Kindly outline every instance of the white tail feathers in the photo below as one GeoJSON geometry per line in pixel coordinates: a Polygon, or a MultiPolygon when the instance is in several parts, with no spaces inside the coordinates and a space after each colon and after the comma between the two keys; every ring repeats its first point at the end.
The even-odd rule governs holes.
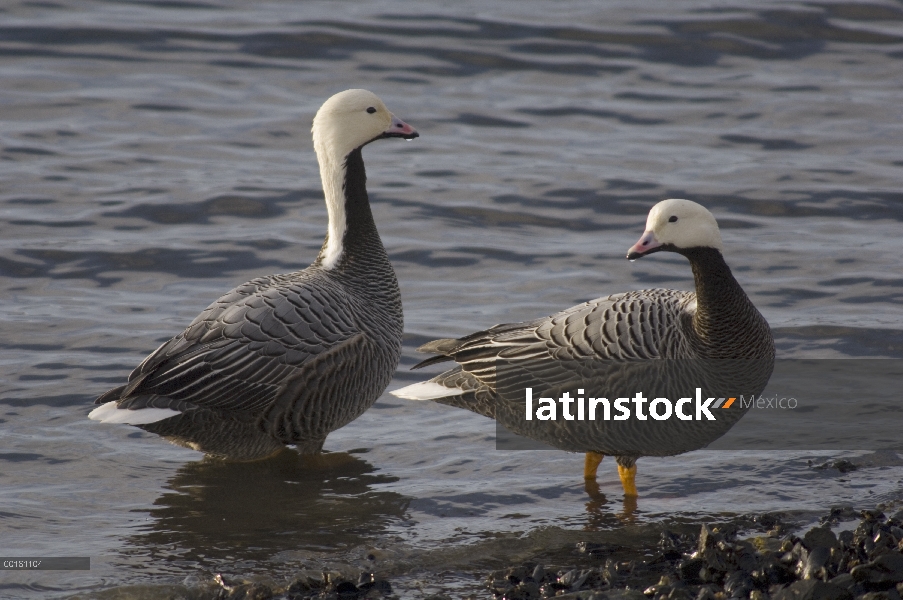
{"type": "Polygon", "coordinates": [[[134,425],[150,424],[180,414],[180,412],[172,409],[158,408],[147,408],[132,410],[119,408],[116,401],[110,401],[96,408],[88,415],[90,419],[106,423],[118,423],[134,425]]]}
{"type": "Polygon", "coordinates": [[[458,388],[451,388],[432,381],[427,381],[410,385],[390,392],[393,395],[400,398],[419,401],[433,400],[441,398],[463,394],[465,392],[458,388]]]}

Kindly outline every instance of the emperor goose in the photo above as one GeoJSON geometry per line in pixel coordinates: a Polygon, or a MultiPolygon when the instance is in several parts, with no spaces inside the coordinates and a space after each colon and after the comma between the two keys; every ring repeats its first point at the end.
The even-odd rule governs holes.
{"type": "Polygon", "coordinates": [[[554,381],[556,366],[571,361],[593,364],[595,373],[578,386],[588,388],[592,379],[612,389],[653,389],[667,377],[692,391],[702,377],[726,390],[760,393],[770,377],[775,349],[769,325],[742,290],[722,256],[723,244],[715,217],[705,208],[691,200],[669,199],[654,205],[648,216],[646,229],[639,241],[628,250],[627,259],[634,260],[659,251],[677,252],[689,260],[695,282],[695,292],[651,288],[598,298],[547,317],[527,322],[500,325],[457,339],[441,339],[425,344],[417,350],[438,354],[413,368],[452,359],[458,366],[433,378],[391,392],[401,398],[434,401],[469,410],[493,418],[516,432],[565,450],[586,452],[584,472],[588,491],[604,454],[615,455],[625,496],[636,497],[636,459],[640,456],[670,456],[705,446],[725,432],[743,413],[739,410],[718,413],[718,423],[691,421],[637,421],[629,426],[602,420],[591,425],[560,419],[539,433],[537,421],[524,421],[524,395],[519,395],[519,408],[511,409],[502,389],[501,364],[523,366],[528,379],[554,381]],[[726,370],[712,369],[712,365],[734,365],[726,370]]]}
{"type": "Polygon", "coordinates": [[[262,458],[293,444],[300,453],[319,453],[328,434],[357,418],[374,403],[390,382],[399,361],[403,327],[402,305],[396,277],[376,228],[368,200],[362,150],[368,143],[385,138],[415,139],[419,133],[391,113],[374,93],[354,88],[332,96],[320,108],[313,121],[312,131],[328,213],[328,232],[318,256],[311,266],[296,272],[257,278],[236,288],[212,303],[182,332],[159,347],[130,374],[127,383],[101,395],[89,417],[102,422],[130,424],[179,444],[220,457],[243,460],[262,458]]]}

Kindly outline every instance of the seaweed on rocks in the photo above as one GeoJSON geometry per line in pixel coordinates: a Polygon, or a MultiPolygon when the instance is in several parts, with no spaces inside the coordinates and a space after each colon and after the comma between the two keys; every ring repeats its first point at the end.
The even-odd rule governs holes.
{"type": "Polygon", "coordinates": [[[547,598],[598,600],[900,600],[903,593],[903,510],[888,518],[881,510],[862,510],[857,528],[836,534],[830,527],[856,514],[849,507],[834,510],[801,536],[790,533],[778,518],[766,515],[755,517],[752,522],[769,532],[764,536],[740,538],[738,524],[703,524],[698,534],[663,532],[657,548],[638,552],[627,548],[590,542],[577,543],[574,553],[575,564],[563,567],[532,563],[491,573],[487,581],[487,588],[497,600],[536,600],[547,598]]]}
{"type": "MultiPolygon", "coordinates": [[[[795,533],[780,515],[767,514],[739,518],[729,523],[706,523],[697,530],[685,524],[661,532],[657,542],[648,537],[639,544],[584,541],[568,546],[541,550],[532,561],[490,573],[485,584],[485,595],[469,595],[468,600],[483,598],[498,600],[709,600],[903,600],[903,509],[889,516],[879,509],[856,512],[850,507],[839,507],[822,517],[816,526],[795,533]]],[[[366,571],[354,577],[347,573],[311,570],[299,573],[287,586],[266,585],[258,582],[228,583],[218,575],[215,600],[398,600],[389,581],[366,571]]],[[[424,600],[452,600],[444,592],[424,600]]]]}
{"type": "Polygon", "coordinates": [[[238,584],[228,582],[220,575],[216,575],[215,582],[221,587],[214,600],[390,600],[398,600],[393,594],[392,586],[387,580],[375,577],[373,573],[362,572],[355,583],[336,572],[324,571],[321,575],[303,574],[297,577],[283,589],[275,589],[260,582],[245,582],[238,584]]]}
{"type": "Polygon", "coordinates": [[[387,580],[378,578],[372,573],[362,572],[355,583],[336,573],[324,572],[321,580],[308,576],[299,578],[292,582],[286,591],[285,600],[349,600],[376,599],[392,597],[393,590],[391,585],[387,580]]]}

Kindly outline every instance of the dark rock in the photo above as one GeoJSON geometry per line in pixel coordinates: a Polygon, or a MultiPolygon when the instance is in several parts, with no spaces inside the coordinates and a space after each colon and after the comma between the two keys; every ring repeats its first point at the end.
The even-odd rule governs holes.
{"type": "Polygon", "coordinates": [[[740,530],[740,525],[736,523],[730,522],[732,523],[720,524],[712,530],[721,535],[723,540],[731,542],[735,540],[737,535],[740,530]]]}
{"type": "Polygon", "coordinates": [[[870,557],[874,557],[873,556],[878,548],[873,538],[869,538],[864,540],[862,544],[862,548],[866,553],[870,557]]]}
{"type": "Polygon", "coordinates": [[[598,592],[588,595],[584,592],[563,595],[556,598],[556,600],[634,600],[646,600],[642,593],[638,590],[628,589],[622,590],[614,590],[606,593],[598,592]]]}
{"type": "Polygon", "coordinates": [[[683,557],[682,553],[675,549],[671,549],[656,555],[654,559],[651,560],[649,564],[655,565],[675,562],[683,557]]]}
{"type": "Polygon", "coordinates": [[[732,570],[732,562],[729,555],[730,549],[722,544],[698,553],[698,557],[706,560],[706,566],[712,577],[707,581],[715,581],[720,575],[732,570]]]}
{"type": "Polygon", "coordinates": [[[854,532],[854,541],[861,543],[864,539],[873,538],[875,527],[878,523],[873,520],[862,519],[854,532]]]}
{"type": "Polygon", "coordinates": [[[576,569],[569,571],[559,578],[559,583],[560,583],[573,591],[579,590],[589,576],[590,571],[582,571],[576,569]]]}
{"type": "Polygon", "coordinates": [[[702,525],[697,548],[697,551],[701,553],[708,549],[712,549],[716,547],[718,543],[724,540],[723,536],[719,533],[715,532],[708,524],[702,525]]]}
{"type": "Polygon", "coordinates": [[[531,576],[533,580],[537,583],[542,583],[546,576],[546,572],[542,564],[538,564],[534,569],[531,576]]]}
{"type": "Polygon", "coordinates": [[[337,583],[334,589],[340,600],[352,600],[362,595],[359,589],[354,584],[349,581],[344,581],[337,583]]]}
{"type": "Polygon", "coordinates": [[[838,541],[836,536],[828,527],[816,527],[809,530],[804,536],[801,543],[810,551],[816,548],[821,547],[833,548],[838,546],[838,541]]]}
{"type": "Polygon", "coordinates": [[[657,546],[663,550],[669,550],[677,548],[680,546],[680,536],[669,531],[665,530],[660,535],[660,540],[657,546]]]}
{"type": "Polygon", "coordinates": [[[795,579],[795,575],[789,566],[773,557],[769,557],[764,562],[762,569],[762,574],[768,586],[781,585],[792,583],[795,579]]]}
{"type": "Polygon", "coordinates": [[[718,581],[722,573],[709,568],[710,567],[706,566],[700,569],[699,575],[700,579],[704,582],[712,583],[718,581]]]}
{"type": "Polygon", "coordinates": [[[842,473],[846,473],[854,471],[858,469],[857,465],[856,465],[849,461],[841,459],[834,462],[832,466],[842,473]]]}
{"type": "Polygon", "coordinates": [[[772,600],[852,600],[852,594],[847,590],[841,587],[828,583],[816,580],[804,580],[795,582],[778,590],[772,594],[772,600]]]}
{"type": "Polygon", "coordinates": [[[890,526],[886,525],[882,525],[877,528],[873,539],[874,547],[873,553],[886,549],[893,549],[897,544],[897,539],[892,532],[890,526]]]}
{"type": "Polygon", "coordinates": [[[528,575],[526,567],[516,567],[508,571],[506,575],[509,582],[516,585],[522,581],[528,575]]]}
{"type": "Polygon", "coordinates": [[[898,592],[895,588],[888,589],[890,590],[879,592],[870,592],[858,596],[857,600],[900,600],[900,596],[898,592]]]}
{"type": "Polygon", "coordinates": [[[857,470],[858,466],[845,459],[839,459],[832,461],[826,462],[821,465],[812,467],[813,469],[818,470],[836,469],[842,474],[857,470]]]}
{"type": "Polygon", "coordinates": [[[271,600],[274,596],[271,588],[263,584],[255,583],[238,585],[229,590],[225,589],[221,589],[218,597],[222,600],[271,600]]]}
{"type": "Polygon", "coordinates": [[[841,555],[836,570],[837,574],[848,573],[851,568],[861,561],[852,562],[857,559],[851,558],[851,552],[847,551],[841,555]]]}
{"type": "Polygon", "coordinates": [[[755,547],[750,543],[745,541],[741,541],[736,543],[733,551],[732,560],[736,567],[748,574],[753,572],[757,567],[759,563],[757,559],[757,553],[755,547]]]}
{"type": "Polygon", "coordinates": [[[721,590],[716,586],[709,584],[701,587],[696,597],[696,600],[715,600],[717,594],[721,595],[721,590]]]}
{"type": "Polygon", "coordinates": [[[570,587],[575,580],[579,573],[579,571],[575,569],[572,569],[558,576],[558,582],[566,587],[570,587]]]}
{"type": "Polygon", "coordinates": [[[497,570],[490,573],[487,579],[490,586],[495,585],[502,581],[507,581],[507,571],[497,570]]]}
{"type": "Polygon", "coordinates": [[[838,540],[842,547],[849,548],[853,545],[854,541],[854,534],[851,530],[846,530],[839,533],[838,540]]]}
{"type": "Polygon", "coordinates": [[[577,542],[576,547],[579,552],[591,555],[598,555],[609,554],[614,549],[610,546],[602,543],[588,542],[577,542]]]}
{"type": "Polygon", "coordinates": [[[826,572],[824,568],[828,563],[831,556],[831,551],[828,547],[822,546],[818,546],[810,552],[803,569],[802,576],[805,579],[813,579],[811,578],[823,579],[826,572]]]}
{"type": "Polygon", "coordinates": [[[669,594],[672,588],[670,578],[666,576],[662,576],[657,584],[646,588],[643,593],[647,596],[657,596],[661,594],[665,595],[669,594]]]}
{"type": "Polygon", "coordinates": [[[753,521],[757,523],[762,527],[766,529],[770,529],[780,524],[780,520],[777,516],[767,513],[766,513],[753,517],[753,521]]]}
{"type": "Polygon", "coordinates": [[[620,564],[615,560],[610,558],[606,560],[604,567],[600,571],[601,578],[610,585],[614,586],[622,574],[622,569],[620,564]]]}
{"type": "Polygon", "coordinates": [[[759,536],[748,540],[758,552],[762,553],[762,554],[780,551],[782,545],[781,541],[773,537],[767,536],[759,536]]]}
{"type": "Polygon", "coordinates": [[[877,556],[872,562],[853,567],[850,572],[854,580],[860,583],[867,589],[871,591],[883,591],[895,586],[898,582],[903,582],[903,555],[895,552],[891,552],[877,556]]]}
{"type": "Polygon", "coordinates": [[[531,600],[534,599],[538,599],[542,597],[539,586],[534,581],[526,581],[518,586],[518,590],[522,595],[524,597],[531,600]]]}
{"type": "Polygon", "coordinates": [[[707,565],[705,560],[698,558],[693,558],[684,561],[678,565],[678,569],[681,580],[690,585],[696,585],[704,583],[700,575],[701,570],[707,565]]]}
{"type": "Polygon", "coordinates": [[[381,593],[385,595],[389,595],[393,593],[392,587],[390,583],[386,580],[376,580],[374,583],[373,588],[377,590],[381,593]]]}
{"type": "Polygon", "coordinates": [[[840,507],[832,507],[830,513],[826,520],[835,523],[844,520],[849,520],[855,518],[857,514],[852,506],[848,505],[840,507]]]}
{"type": "Polygon", "coordinates": [[[387,596],[392,594],[392,589],[391,585],[387,580],[377,580],[373,574],[366,573],[361,575],[359,583],[357,587],[360,594],[369,597],[387,596]]]}
{"type": "Polygon", "coordinates": [[[693,596],[689,593],[685,587],[679,587],[671,590],[671,591],[667,596],[667,600],[693,600],[693,596]]]}
{"type": "Polygon", "coordinates": [[[885,515],[881,510],[875,509],[871,509],[867,510],[863,510],[860,514],[863,520],[871,522],[879,521],[884,519],[885,515]]]}
{"type": "Polygon", "coordinates": [[[851,588],[855,585],[855,581],[852,576],[848,573],[842,573],[828,581],[830,583],[849,590],[851,588]]]}
{"type": "Polygon", "coordinates": [[[755,587],[753,580],[748,574],[742,571],[735,571],[726,577],[724,584],[724,589],[729,598],[746,598],[755,587]]]}
{"type": "Polygon", "coordinates": [[[291,583],[286,591],[287,600],[299,600],[318,595],[323,587],[323,581],[308,576],[304,576],[295,580],[291,583]]]}
{"type": "Polygon", "coordinates": [[[598,569],[593,569],[588,571],[586,580],[583,585],[584,588],[599,589],[607,588],[607,584],[602,577],[598,569]]]}

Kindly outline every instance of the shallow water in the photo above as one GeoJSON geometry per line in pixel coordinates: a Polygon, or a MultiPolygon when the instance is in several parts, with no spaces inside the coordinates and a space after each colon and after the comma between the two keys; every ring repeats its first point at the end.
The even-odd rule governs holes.
{"type": "Polygon", "coordinates": [[[690,288],[690,274],[682,257],[659,255],[630,264],[622,256],[641,233],[648,208],[664,197],[688,197],[704,203],[719,217],[732,269],[775,330],[782,357],[898,357],[903,355],[903,276],[900,271],[900,222],[903,218],[903,10],[898,3],[769,3],[647,2],[639,13],[634,2],[514,2],[124,2],[5,2],[0,9],[0,267],[3,278],[0,389],[0,556],[91,556],[90,572],[2,572],[0,594],[5,598],[65,597],[113,589],[110,596],[163,597],[173,584],[195,587],[219,572],[285,581],[303,569],[376,570],[407,597],[441,589],[463,593],[480,589],[475,575],[596,534],[643,540],[662,527],[764,512],[787,513],[802,524],[840,503],[863,507],[903,499],[903,465],[895,453],[705,452],[639,461],[639,510],[626,518],[615,468],[606,460],[599,471],[603,499],[588,499],[580,477],[582,457],[561,452],[496,452],[492,421],[435,404],[405,403],[386,394],[371,411],[327,440],[324,460],[301,464],[291,457],[249,465],[218,465],[128,426],[103,426],[85,419],[95,396],[120,382],[148,352],[183,328],[210,300],[255,275],[299,269],[312,261],[323,239],[326,217],[308,128],[314,112],[330,94],[352,86],[371,89],[423,135],[413,143],[381,142],[364,151],[375,218],[403,288],[407,332],[403,362],[392,388],[418,380],[416,345],[503,322],[536,317],[603,294],[652,286],[690,288]],[[843,454],[861,466],[851,474],[809,466],[843,454]]]}

